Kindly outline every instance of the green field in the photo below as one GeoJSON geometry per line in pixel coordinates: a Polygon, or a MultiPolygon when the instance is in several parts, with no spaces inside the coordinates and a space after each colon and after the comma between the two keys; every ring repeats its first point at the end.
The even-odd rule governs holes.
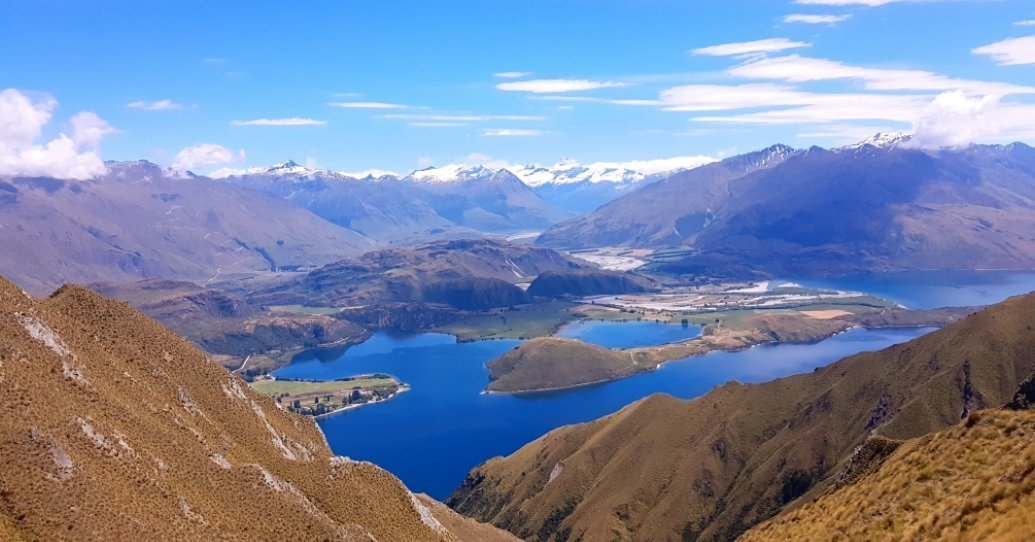
{"type": "Polygon", "coordinates": [[[366,388],[395,386],[399,384],[395,379],[388,377],[360,378],[349,380],[323,381],[260,380],[250,384],[254,390],[267,395],[274,396],[284,394],[291,396],[330,394],[336,393],[357,388],[366,388]]]}
{"type": "Polygon", "coordinates": [[[254,390],[274,398],[279,403],[294,412],[309,416],[321,416],[349,407],[387,400],[406,387],[389,375],[373,374],[332,381],[261,380],[249,384],[254,390]]]}

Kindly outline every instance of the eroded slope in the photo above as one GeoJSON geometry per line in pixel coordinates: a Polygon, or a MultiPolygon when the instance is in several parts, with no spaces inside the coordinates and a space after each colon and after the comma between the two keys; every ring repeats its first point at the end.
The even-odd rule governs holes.
{"type": "Polygon", "coordinates": [[[242,382],[208,360],[192,346],[127,305],[109,300],[80,287],[64,287],[47,299],[36,301],[0,278],[0,460],[0,533],[46,540],[368,540],[457,540],[395,477],[374,465],[334,457],[313,421],[281,411],[273,401],[250,391],[242,382]]]}

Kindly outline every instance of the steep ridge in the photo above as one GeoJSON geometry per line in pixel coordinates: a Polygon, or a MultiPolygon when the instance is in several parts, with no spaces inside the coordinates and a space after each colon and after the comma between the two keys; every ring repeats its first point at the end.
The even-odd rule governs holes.
{"type": "Polygon", "coordinates": [[[678,249],[683,252],[665,254],[655,263],[659,271],[681,274],[747,275],[761,271],[773,275],[824,275],[904,269],[1029,269],[1035,267],[1035,239],[1030,226],[1035,220],[1035,149],[1019,143],[1008,145],[974,145],[960,149],[927,150],[915,148],[894,137],[878,137],[862,144],[829,150],[816,147],[796,152],[779,146],[672,175],[622,197],[589,214],[551,227],[537,240],[540,244],[557,247],[621,246],[678,249]]]}
{"type": "Polygon", "coordinates": [[[1035,220],[1035,157],[1022,146],[975,146],[960,150],[929,151],[907,148],[879,148],[868,146],[830,151],[814,148],[771,169],[752,174],[731,184],[731,195],[718,216],[692,243],[696,254],[665,266],[666,270],[709,272],[734,266],[765,270],[772,273],[821,274],[854,272],[859,270],[1025,268],[1035,267],[1035,237],[1030,226],[1035,220]]]}
{"type": "Polygon", "coordinates": [[[784,145],[775,145],[763,150],[734,157],[692,169],[679,171],[629,193],[601,207],[593,212],[553,226],[538,238],[537,243],[547,246],[566,248],[586,248],[606,246],[661,247],[680,245],[707,225],[728,196],[728,182],[760,169],[773,167],[795,154],[795,150],[784,145]]]}
{"type": "Polygon", "coordinates": [[[743,542],[857,540],[878,541],[913,540],[966,540],[1027,541],[1035,530],[1035,456],[1035,411],[1015,412],[1007,410],[985,410],[971,414],[965,422],[955,427],[907,442],[891,455],[873,472],[799,509],[786,512],[752,529],[739,539],[743,542]]]}
{"type": "Polygon", "coordinates": [[[107,299],[81,287],[65,286],[46,299],[35,301],[12,284],[0,278],[0,459],[0,535],[41,540],[458,540],[395,477],[373,465],[333,456],[315,423],[281,410],[273,401],[254,392],[181,339],[127,305],[107,299]]]}
{"type": "Polygon", "coordinates": [[[42,178],[0,178],[0,254],[0,273],[35,293],[47,292],[65,282],[126,281],[157,277],[203,281],[215,276],[317,266],[368,251],[374,246],[371,240],[354,231],[331,224],[312,213],[283,200],[208,179],[174,175],[148,162],[108,163],[108,175],[87,181],[70,181],[42,178]]]}
{"type": "Polygon", "coordinates": [[[858,354],[811,373],[751,386],[730,382],[697,399],[685,401],[662,395],[649,397],[595,422],[560,428],[504,458],[495,458],[473,470],[447,503],[459,512],[500,526],[528,540],[729,540],[798,499],[824,490],[855,449],[873,435],[902,441],[952,426],[977,409],[1004,404],[1012,398],[1020,383],[1035,371],[1035,293],[1008,300],[923,337],[881,351],[858,354]]]}

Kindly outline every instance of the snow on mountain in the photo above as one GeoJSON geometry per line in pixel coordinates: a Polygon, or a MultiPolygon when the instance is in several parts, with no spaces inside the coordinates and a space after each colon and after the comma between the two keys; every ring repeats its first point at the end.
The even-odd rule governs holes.
{"type": "Polygon", "coordinates": [[[496,163],[490,165],[456,163],[416,170],[403,177],[387,170],[371,169],[358,172],[336,172],[303,166],[291,161],[264,167],[242,168],[223,168],[215,171],[207,176],[216,179],[248,175],[263,175],[305,178],[324,178],[336,176],[359,179],[399,178],[416,182],[437,183],[464,181],[491,176],[501,171],[508,171],[532,188],[555,185],[610,183],[620,185],[636,183],[656,175],[694,168],[715,161],[715,158],[704,156],[685,156],[674,158],[620,162],[597,162],[586,164],[567,159],[546,167],[533,164],[519,165],[496,163]]]}
{"type": "Polygon", "coordinates": [[[370,169],[357,172],[337,172],[329,170],[308,167],[300,165],[293,161],[289,161],[264,167],[242,168],[221,168],[210,173],[208,177],[216,179],[249,175],[261,175],[302,178],[330,178],[334,177],[345,179],[376,179],[386,176],[397,176],[394,172],[378,169],[370,169]]]}
{"type": "Polygon", "coordinates": [[[521,165],[504,164],[498,167],[492,167],[485,165],[451,164],[439,167],[431,167],[415,171],[406,178],[422,182],[448,182],[469,180],[493,174],[504,169],[512,173],[528,186],[535,188],[547,185],[558,185],[584,183],[613,183],[624,184],[638,182],[655,175],[694,168],[716,160],[706,156],[686,156],[676,158],[622,162],[599,162],[583,164],[573,160],[562,160],[551,166],[544,167],[533,164],[521,165]]]}
{"type": "Polygon", "coordinates": [[[492,175],[504,168],[492,168],[482,165],[451,164],[439,167],[429,167],[414,171],[404,178],[404,179],[422,182],[431,182],[435,183],[461,181],[469,180],[479,178],[488,175],[492,175]]]}
{"type": "Polygon", "coordinates": [[[623,162],[598,162],[587,164],[581,164],[572,160],[563,160],[550,167],[541,167],[530,165],[512,169],[512,172],[530,186],[536,187],[548,184],[569,184],[586,182],[593,183],[607,182],[614,183],[632,183],[641,181],[651,176],[676,171],[690,169],[715,161],[715,158],[704,156],[685,156],[666,159],[647,160],[623,162]]]}
{"type": "Polygon", "coordinates": [[[885,133],[879,132],[862,141],[849,145],[840,148],[840,150],[850,150],[859,149],[868,146],[879,148],[892,148],[897,147],[908,142],[912,139],[912,135],[907,133],[901,132],[885,133]]]}

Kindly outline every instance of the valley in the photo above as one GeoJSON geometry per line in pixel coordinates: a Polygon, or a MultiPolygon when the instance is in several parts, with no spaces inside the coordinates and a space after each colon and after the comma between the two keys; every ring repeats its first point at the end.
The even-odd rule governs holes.
{"type": "Polygon", "coordinates": [[[1035,15],[1031,0],[770,0],[752,3],[619,0],[603,2],[254,2],[36,1],[4,3],[0,62],[0,239],[0,542],[1026,542],[1035,539],[1035,83],[1035,15]]]}

